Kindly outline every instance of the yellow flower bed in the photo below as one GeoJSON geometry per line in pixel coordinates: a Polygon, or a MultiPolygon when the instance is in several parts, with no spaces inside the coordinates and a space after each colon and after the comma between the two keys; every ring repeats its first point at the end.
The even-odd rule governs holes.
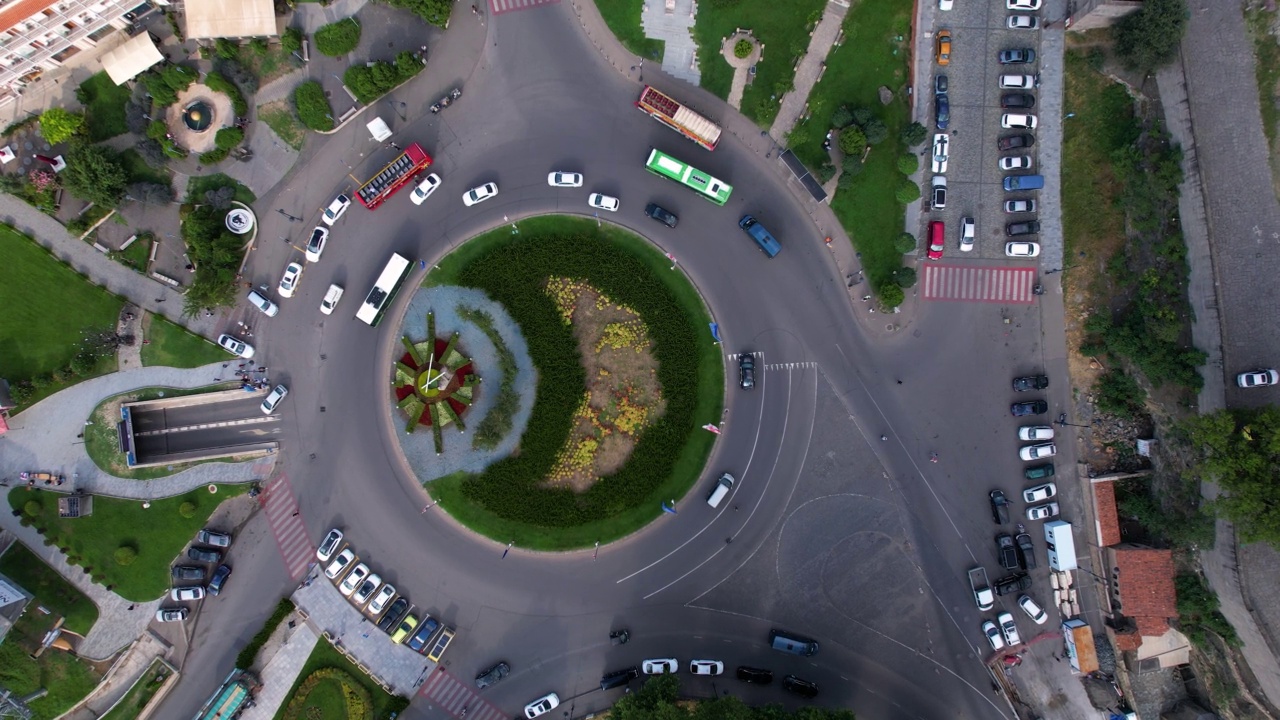
{"type": "Polygon", "coordinates": [[[622,322],[608,323],[603,329],[603,335],[593,350],[598,353],[605,347],[616,349],[633,349],[637,352],[641,352],[648,346],[648,330],[643,321],[638,319],[622,322]]]}

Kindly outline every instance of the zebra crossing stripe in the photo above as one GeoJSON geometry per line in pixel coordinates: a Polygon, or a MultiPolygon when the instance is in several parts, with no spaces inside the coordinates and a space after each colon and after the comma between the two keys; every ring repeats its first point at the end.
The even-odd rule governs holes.
{"type": "Polygon", "coordinates": [[[1027,267],[989,267],[962,265],[946,265],[928,264],[924,270],[924,299],[969,302],[1024,303],[1028,304],[1034,301],[1033,289],[1036,277],[1036,269],[1027,267]]]}
{"type": "Polygon", "coordinates": [[[491,14],[496,15],[516,11],[528,9],[538,6],[552,4],[558,4],[561,0],[489,0],[489,6],[491,14]]]}

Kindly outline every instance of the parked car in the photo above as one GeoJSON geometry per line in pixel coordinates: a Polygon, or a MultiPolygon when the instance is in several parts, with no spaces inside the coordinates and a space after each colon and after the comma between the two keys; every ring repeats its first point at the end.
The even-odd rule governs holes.
{"type": "Polygon", "coordinates": [[[175,608],[161,608],[156,611],[156,621],[164,623],[185,621],[189,614],[188,608],[184,607],[177,607],[175,608]]]}
{"type": "Polygon", "coordinates": [[[278,291],[281,297],[287,298],[291,298],[295,291],[303,271],[303,267],[300,263],[292,262],[287,265],[278,287],[278,291]]]}
{"type": "Polygon", "coordinates": [[[272,390],[264,399],[261,405],[261,409],[264,414],[269,415],[273,413],[288,393],[288,388],[283,384],[278,384],[272,390]]]}
{"type": "Polygon", "coordinates": [[[222,557],[221,553],[214,550],[196,547],[190,547],[187,552],[187,557],[197,562],[212,563],[216,563],[221,561],[222,557]]]}
{"type": "Polygon", "coordinates": [[[317,560],[323,563],[328,561],[335,551],[342,547],[344,535],[341,530],[335,528],[330,530],[318,547],[316,554],[317,560]]]}
{"type": "Polygon", "coordinates": [[[381,579],[379,575],[371,572],[352,595],[351,599],[357,607],[363,607],[370,599],[381,585],[381,579]]]}
{"type": "Polygon", "coordinates": [[[931,221],[929,224],[929,230],[927,256],[928,260],[940,260],[943,256],[945,249],[945,224],[941,221],[931,221]]]}
{"type": "Polygon", "coordinates": [[[406,643],[409,648],[421,654],[425,654],[430,649],[429,642],[436,632],[440,627],[440,622],[433,618],[428,616],[422,622],[415,633],[408,639],[406,643]]]}
{"type": "Polygon", "coordinates": [[[1021,595],[1018,601],[1019,605],[1030,618],[1038,625],[1046,623],[1047,615],[1043,609],[1032,599],[1026,595],[1021,595]]]}
{"type": "Polygon", "coordinates": [[[739,666],[736,671],[736,676],[738,680],[751,684],[764,685],[772,684],[773,676],[772,671],[765,669],[755,668],[747,666],[739,666]]]}
{"type": "Polygon", "coordinates": [[[1035,11],[1040,9],[1042,4],[1042,0],[1006,0],[1006,9],[1013,11],[1035,11]]]}
{"type": "Polygon", "coordinates": [[[943,174],[947,172],[949,158],[949,135],[945,133],[935,134],[932,148],[933,152],[931,163],[932,172],[936,175],[943,174]]]}
{"type": "Polygon", "coordinates": [[[997,144],[998,150],[1005,151],[1031,147],[1036,143],[1033,136],[1025,133],[1013,135],[1005,136],[998,139],[997,144]]]}
{"type": "Polygon", "coordinates": [[[548,177],[548,184],[552,187],[565,187],[574,188],[583,186],[583,177],[580,173],[556,171],[550,173],[548,177]]]}
{"type": "Polygon", "coordinates": [[[946,208],[947,188],[946,176],[934,175],[931,180],[932,195],[931,196],[931,205],[933,209],[938,210],[946,208]]]}
{"type": "Polygon", "coordinates": [[[819,692],[817,684],[793,675],[787,675],[782,682],[783,689],[794,694],[807,698],[813,698],[817,696],[819,692]]]}
{"type": "Polygon", "coordinates": [[[937,31],[937,47],[936,60],[938,65],[943,66],[949,65],[952,41],[952,36],[950,31],[946,29],[941,29],[937,31]]]}
{"type": "Polygon", "coordinates": [[[509,675],[510,671],[510,666],[505,662],[499,662],[494,665],[480,672],[475,679],[476,687],[483,690],[496,684],[509,675]]]}
{"type": "Polygon", "coordinates": [[[395,631],[391,634],[391,641],[396,644],[403,643],[411,634],[419,623],[418,618],[412,614],[408,614],[396,627],[395,631]]]}
{"type": "Polygon", "coordinates": [[[959,247],[962,252],[967,252],[972,251],[975,243],[976,235],[976,225],[974,217],[963,217],[961,220],[961,227],[959,247]]]}
{"type": "Polygon", "coordinates": [[[411,194],[411,200],[415,205],[419,205],[429,198],[442,183],[441,179],[436,173],[431,173],[420,183],[415,187],[411,194]]]}
{"type": "Polygon", "coordinates": [[[1045,414],[1049,410],[1046,402],[1041,400],[1015,403],[1011,405],[1011,414],[1016,417],[1045,414]]]}
{"type": "Polygon", "coordinates": [[[1039,465],[1031,466],[1024,469],[1024,477],[1029,480],[1038,480],[1054,476],[1055,469],[1052,463],[1047,463],[1039,465]]]}
{"type": "Polygon", "coordinates": [[[1037,567],[1034,552],[1034,547],[1031,536],[1024,532],[1019,534],[1014,538],[1017,545],[1020,564],[1023,570],[1029,570],[1037,567]]]}
{"type": "Polygon", "coordinates": [[[678,661],[674,658],[666,658],[662,659],[650,659],[642,661],[642,669],[643,673],[648,675],[671,674],[678,672],[678,661]]]}
{"type": "Polygon", "coordinates": [[[370,573],[370,569],[365,563],[358,563],[339,585],[339,590],[342,595],[349,598],[370,573]]]}
{"type": "Polygon", "coordinates": [[[993,651],[998,651],[1004,648],[1005,644],[1003,638],[999,629],[994,622],[988,620],[983,622],[982,629],[993,651]]]}
{"type": "Polygon", "coordinates": [[[366,609],[369,614],[375,617],[379,616],[383,611],[387,605],[396,595],[396,588],[390,584],[384,584],[373,597],[370,601],[366,609]]]}
{"type": "Polygon", "coordinates": [[[935,95],[946,95],[948,91],[948,77],[942,73],[938,73],[935,77],[935,95]]]}
{"type": "Polygon", "coordinates": [[[340,194],[333,200],[323,213],[322,219],[325,224],[332,226],[347,210],[351,204],[350,198],[344,194],[340,194]]]}
{"type": "Polygon", "coordinates": [[[1002,89],[1032,89],[1039,86],[1039,75],[1001,75],[999,79],[999,87],[1002,89]]]}
{"type": "Polygon", "coordinates": [[[1040,232],[1041,226],[1038,221],[1031,220],[1006,224],[1006,235],[1012,237],[1036,234],[1040,232]]]}
{"type": "Polygon", "coordinates": [[[1041,375],[1033,376],[1022,376],[1014,378],[1012,382],[1013,391],[1020,392],[1045,389],[1049,387],[1049,377],[1041,375]]]}
{"type": "Polygon", "coordinates": [[[1006,93],[1001,95],[1001,107],[1004,109],[1030,109],[1035,107],[1036,103],[1035,97],[1029,93],[1006,93]]]}
{"type": "Polygon", "coordinates": [[[1026,573],[1020,572],[1001,578],[995,583],[994,588],[997,595],[1005,595],[1012,594],[1029,589],[1032,585],[1032,579],[1026,573]]]}
{"type": "Polygon", "coordinates": [[[1059,505],[1055,502],[1051,502],[1043,505],[1027,508],[1025,517],[1029,520],[1045,520],[1059,515],[1059,505]]]}
{"type": "Polygon", "coordinates": [[[1051,443],[1043,443],[1024,447],[1020,449],[1019,454],[1020,458],[1025,461],[1030,461],[1056,456],[1056,446],[1051,443]]]}
{"type": "Polygon", "coordinates": [[[329,230],[321,226],[316,226],[306,244],[305,255],[307,262],[318,262],[326,245],[329,234],[329,230]]]}
{"type": "Polygon", "coordinates": [[[1023,426],[1019,428],[1018,435],[1019,439],[1025,441],[1049,440],[1054,438],[1054,430],[1048,426],[1023,426]]]}
{"type": "Polygon", "coordinates": [[[1260,369],[1258,370],[1242,373],[1237,376],[1237,385],[1242,388],[1248,388],[1275,385],[1280,382],[1280,374],[1274,369],[1260,369]]]}
{"type": "Polygon", "coordinates": [[[1010,214],[1036,212],[1036,201],[1033,199],[1017,199],[1004,201],[1004,212],[1010,214]]]}
{"type": "Polygon", "coordinates": [[[1026,155],[1018,155],[1014,156],[1008,156],[1000,158],[998,162],[999,169],[1003,171],[1018,170],[1030,170],[1033,166],[1033,162],[1031,157],[1026,155]]]}
{"type": "Polygon", "coordinates": [[[672,213],[654,203],[649,203],[644,210],[646,215],[670,228],[675,228],[678,223],[678,218],[672,213]]]}
{"type": "Polygon", "coordinates": [[[1032,487],[1023,490],[1023,499],[1025,503],[1030,504],[1050,499],[1056,495],[1056,487],[1054,483],[1048,482],[1032,487]]]}
{"type": "Polygon", "coordinates": [[[378,628],[390,635],[409,609],[409,602],[406,597],[402,596],[394,601],[382,616],[378,623],[378,628]]]}
{"type": "Polygon", "coordinates": [[[550,693],[531,702],[525,706],[524,711],[525,717],[529,720],[531,720],[549,712],[559,706],[560,702],[557,693],[550,693]]]}
{"type": "Polygon", "coordinates": [[[1007,644],[1010,647],[1021,644],[1021,642],[1012,614],[1007,612],[1002,612],[996,616],[1007,644]]]}
{"type": "Polygon", "coordinates": [[[464,205],[470,207],[496,196],[499,192],[496,183],[490,182],[474,188],[466,192],[463,197],[464,205]]]}
{"type": "Polygon", "coordinates": [[[588,198],[588,205],[593,208],[613,212],[619,211],[620,202],[617,198],[599,193],[591,193],[588,198]]]}
{"type": "Polygon", "coordinates": [[[207,587],[208,594],[215,596],[219,595],[232,571],[230,566],[223,564],[218,567],[214,572],[207,587]]]}
{"type": "Polygon", "coordinates": [[[1008,29],[1018,29],[1035,30],[1039,29],[1039,22],[1037,17],[1028,15],[1010,15],[1007,19],[1006,25],[1008,29]]]}
{"type": "Polygon", "coordinates": [[[689,672],[694,675],[717,676],[723,674],[724,665],[722,661],[714,660],[691,660],[689,668],[689,672]]]}
{"type": "Polygon", "coordinates": [[[242,340],[228,334],[221,334],[217,341],[218,345],[234,355],[246,359],[252,358],[255,352],[253,347],[242,340]]]}
{"type": "Polygon", "coordinates": [[[1016,546],[1013,537],[1007,533],[1000,533],[995,539],[1001,565],[1005,570],[1015,571],[1020,569],[1017,554],[1016,546]]]}
{"type": "Polygon", "coordinates": [[[1019,48],[1017,49],[1009,49],[1003,50],[998,53],[998,64],[1005,65],[1030,64],[1035,62],[1036,58],[1036,54],[1034,50],[1030,48],[1019,48]]]}
{"type": "Polygon", "coordinates": [[[257,290],[252,290],[247,294],[247,298],[251,305],[268,317],[273,317],[277,315],[280,307],[257,290]]]}
{"type": "Polygon", "coordinates": [[[949,126],[949,101],[947,96],[936,96],[935,101],[935,125],[938,130],[947,130],[949,126]]]}
{"type": "Polygon", "coordinates": [[[1038,118],[1034,115],[1028,114],[1006,113],[1001,116],[1001,127],[1005,129],[1035,129],[1038,125],[1038,118]]]}
{"type": "Polygon", "coordinates": [[[1013,258],[1036,258],[1040,253],[1040,244],[1033,242],[1007,242],[1005,248],[1006,256],[1013,258]]]}
{"type": "Polygon", "coordinates": [[[998,525],[1009,522],[1009,503],[1005,494],[999,489],[994,489],[989,492],[989,500],[991,508],[993,521],[998,525]]]}
{"type": "Polygon", "coordinates": [[[198,601],[204,599],[206,595],[206,591],[204,587],[200,586],[193,586],[191,587],[181,587],[172,589],[170,595],[172,600],[181,602],[186,601],[198,601]]]}
{"type": "Polygon", "coordinates": [[[193,581],[191,580],[203,581],[205,577],[205,569],[193,566],[184,566],[180,565],[172,567],[171,575],[174,580],[183,581],[193,581]]]}
{"type": "Polygon", "coordinates": [[[220,548],[226,548],[230,546],[232,539],[230,534],[216,530],[205,528],[196,533],[195,542],[220,548]]]}

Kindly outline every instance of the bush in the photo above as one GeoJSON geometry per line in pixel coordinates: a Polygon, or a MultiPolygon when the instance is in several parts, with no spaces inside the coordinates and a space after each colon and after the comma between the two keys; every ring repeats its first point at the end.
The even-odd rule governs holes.
{"type": "Polygon", "coordinates": [[[226,94],[231,99],[235,113],[239,116],[245,116],[248,112],[248,105],[243,95],[237,87],[229,80],[216,71],[210,71],[205,78],[205,84],[214,90],[226,94]]]}
{"type": "Polygon", "coordinates": [[[860,127],[864,127],[874,116],[871,110],[865,107],[859,107],[852,110],[852,122],[860,127]]]}
{"type": "Polygon", "coordinates": [[[845,128],[840,132],[838,145],[842,153],[848,156],[860,156],[865,150],[867,143],[867,138],[863,131],[858,127],[854,126],[850,126],[845,128]]]}
{"type": "Polygon", "coordinates": [[[127,566],[133,564],[137,557],[137,550],[133,547],[127,545],[123,545],[114,550],[114,558],[117,564],[123,566],[127,566]]]}
{"type": "Polygon", "coordinates": [[[267,41],[262,38],[254,38],[249,44],[250,51],[257,57],[263,57],[268,53],[269,49],[267,41]]]}
{"type": "Polygon", "coordinates": [[[749,56],[753,49],[753,45],[749,40],[743,39],[739,39],[734,46],[734,56],[740,59],[743,59],[749,56]]]}
{"type": "Polygon", "coordinates": [[[904,232],[896,239],[894,244],[895,250],[901,254],[906,254],[914,252],[917,247],[917,240],[913,234],[904,232]]]}
{"type": "Polygon", "coordinates": [[[860,155],[846,155],[842,160],[841,165],[841,169],[844,174],[852,177],[861,174],[865,167],[860,155]]]}
{"type": "Polygon", "coordinates": [[[179,65],[167,65],[156,71],[152,71],[140,76],[139,80],[151,95],[157,105],[164,107],[171,105],[177,101],[177,93],[184,90],[197,79],[197,72],[179,65]]]}
{"type": "Polygon", "coordinates": [[[289,53],[299,52],[302,46],[303,34],[298,28],[290,27],[285,30],[281,37],[281,47],[284,52],[289,53]]]}
{"type": "Polygon", "coordinates": [[[147,182],[130,184],[126,189],[126,195],[135,201],[147,204],[163,205],[173,202],[175,196],[171,186],[147,182]]]}
{"type": "Polygon", "coordinates": [[[31,500],[24,503],[23,510],[26,515],[31,518],[35,518],[39,516],[43,507],[39,501],[31,500]]]}
{"type": "Polygon", "coordinates": [[[915,269],[910,267],[900,267],[893,272],[893,280],[901,288],[909,288],[914,286],[917,281],[917,273],[915,269]]]}
{"type": "Polygon", "coordinates": [[[841,173],[837,181],[836,186],[838,190],[851,188],[855,185],[858,174],[858,172],[850,172],[846,171],[841,173]]]}
{"type": "Polygon", "coordinates": [[[259,87],[257,77],[235,59],[218,58],[213,61],[213,70],[233,83],[244,92],[248,94],[256,93],[259,87]]]}
{"type": "Polygon", "coordinates": [[[296,111],[300,121],[310,129],[320,131],[329,131],[335,127],[331,107],[320,83],[313,80],[302,83],[295,89],[293,99],[296,111]]]}
{"type": "Polygon", "coordinates": [[[927,129],[921,123],[913,122],[902,129],[900,136],[901,141],[905,146],[910,147],[917,146],[924,142],[927,136],[927,129]]]}
{"type": "Polygon", "coordinates": [[[190,518],[194,517],[196,510],[196,505],[193,503],[188,501],[181,504],[179,508],[179,514],[185,518],[190,518]]]}
{"type": "Polygon", "coordinates": [[[204,192],[204,203],[217,210],[226,210],[230,208],[235,194],[235,188],[231,186],[224,186],[204,192]]]}
{"type": "Polygon", "coordinates": [[[163,142],[169,133],[167,125],[162,120],[154,120],[147,126],[146,133],[147,137],[158,142],[163,142]]]}
{"type": "Polygon", "coordinates": [[[66,167],[61,174],[62,181],[67,189],[80,198],[108,208],[115,207],[123,196],[129,177],[116,152],[105,146],[83,144],[72,147],[66,154],[66,167]]]}
{"type": "Polygon", "coordinates": [[[238,57],[240,47],[239,43],[226,38],[220,38],[215,41],[215,53],[217,57],[225,59],[234,59],[238,57]]]}
{"type": "Polygon", "coordinates": [[[323,26],[316,30],[313,36],[317,51],[327,56],[336,57],[347,54],[356,48],[360,40],[361,28],[357,21],[350,17],[340,21],[323,26]]]}
{"type": "Polygon", "coordinates": [[[229,150],[239,146],[244,140],[244,131],[235,127],[227,127],[218,130],[215,136],[215,146],[220,149],[229,150]]]}
{"type": "Polygon", "coordinates": [[[1180,43],[1186,31],[1188,12],[1185,0],[1146,0],[1138,10],[1119,19],[1112,30],[1116,54],[1129,69],[1149,72],[1167,64],[1176,57],[1180,43]]]}
{"type": "Polygon", "coordinates": [[[159,169],[164,167],[167,161],[166,156],[159,142],[151,139],[140,141],[134,148],[148,165],[154,168],[159,169]]]}
{"type": "Polygon", "coordinates": [[[1094,387],[1096,405],[1101,411],[1126,418],[1132,418],[1144,411],[1146,393],[1132,376],[1119,369],[1112,369],[1099,378],[1094,387]]]}
{"type": "Polygon", "coordinates": [[[815,174],[822,185],[831,180],[836,174],[837,170],[835,166],[830,160],[826,160],[823,164],[816,169],[815,174]]]}
{"type": "Polygon", "coordinates": [[[888,136],[888,129],[884,122],[878,118],[873,118],[866,123],[862,125],[867,144],[874,145],[884,141],[888,136]]]}
{"type": "Polygon", "coordinates": [[[250,669],[254,664],[257,654],[266,643],[274,631],[294,609],[293,603],[287,598],[282,598],[271,615],[258,632],[241,650],[237,656],[236,667],[245,670],[250,669]]]}
{"type": "Polygon", "coordinates": [[[921,198],[921,192],[920,188],[915,182],[908,180],[904,180],[896,192],[895,197],[900,204],[906,205],[921,198]]]}
{"type": "Polygon", "coordinates": [[[899,171],[903,174],[909,176],[918,171],[919,167],[919,157],[913,153],[905,153],[899,157],[898,166],[899,171]]]}
{"type": "Polygon", "coordinates": [[[890,310],[899,306],[905,300],[905,294],[903,290],[900,286],[895,284],[886,286],[880,290],[879,299],[881,306],[885,309],[890,310]]]}
{"type": "Polygon", "coordinates": [[[454,4],[451,0],[385,0],[389,5],[411,11],[430,24],[443,28],[447,26],[451,10],[454,4]]]}
{"type": "Polygon", "coordinates": [[[65,142],[79,132],[84,123],[84,115],[73,113],[61,108],[51,108],[40,114],[40,133],[51,144],[55,145],[65,142]]]}
{"type": "Polygon", "coordinates": [[[229,149],[221,148],[214,148],[214,149],[203,153],[199,155],[199,162],[203,165],[214,165],[226,159],[230,153],[229,149]]]}
{"type": "Polygon", "coordinates": [[[424,66],[411,52],[401,52],[397,56],[394,64],[380,61],[352,66],[344,73],[344,83],[356,96],[359,101],[366,104],[370,103],[420,72],[424,66]]]}
{"type": "Polygon", "coordinates": [[[842,129],[853,123],[853,113],[847,105],[840,105],[834,112],[831,119],[832,126],[837,129],[842,129]]]}

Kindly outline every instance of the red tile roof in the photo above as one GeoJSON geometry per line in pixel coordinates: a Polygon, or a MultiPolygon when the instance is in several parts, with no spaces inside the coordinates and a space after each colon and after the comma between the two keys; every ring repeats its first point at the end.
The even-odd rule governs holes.
{"type": "Polygon", "coordinates": [[[1141,645],[1141,637],[1137,631],[1117,631],[1114,633],[1116,649],[1121,652],[1136,651],[1141,645]]]}
{"type": "Polygon", "coordinates": [[[1121,538],[1115,494],[1114,481],[1107,481],[1094,483],[1095,509],[1097,520],[1098,543],[1100,547],[1107,547],[1121,543],[1121,538]]]}
{"type": "Polygon", "coordinates": [[[29,18],[56,4],[58,0],[18,0],[0,7],[0,31],[8,30],[29,18]]]}
{"type": "Polygon", "coordinates": [[[1150,636],[1163,634],[1168,626],[1166,620],[1176,616],[1176,593],[1174,583],[1175,574],[1171,551],[1166,549],[1134,548],[1117,548],[1112,551],[1118,572],[1117,581],[1122,605],[1121,612],[1124,616],[1134,618],[1142,635],[1150,636]]]}

